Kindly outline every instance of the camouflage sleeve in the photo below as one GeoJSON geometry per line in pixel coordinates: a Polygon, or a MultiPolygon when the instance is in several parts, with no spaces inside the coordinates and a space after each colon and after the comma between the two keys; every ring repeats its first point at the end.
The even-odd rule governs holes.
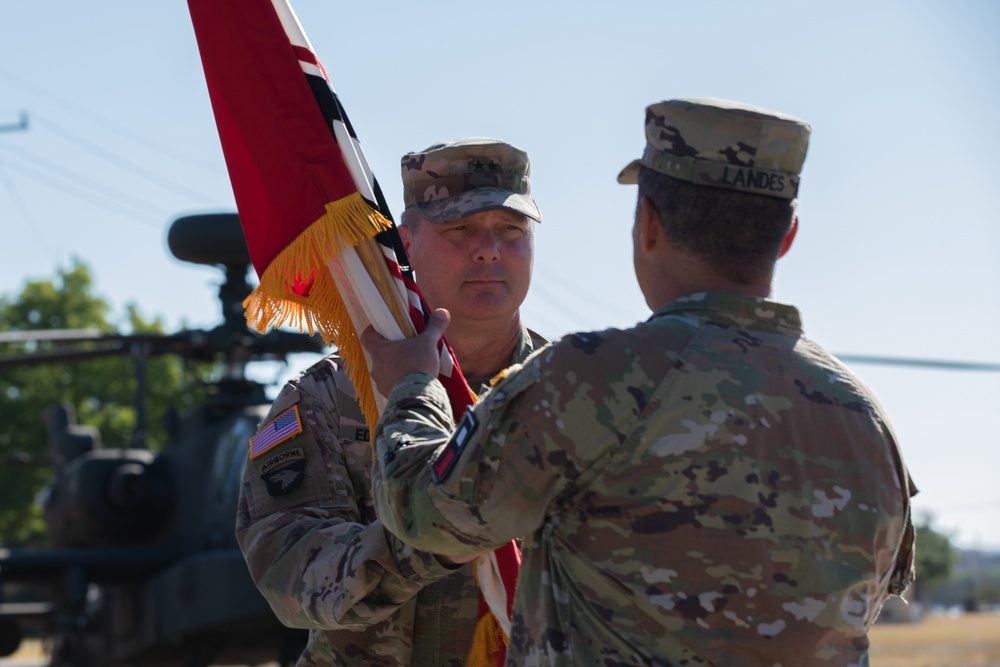
{"type": "Polygon", "coordinates": [[[280,620],[290,627],[314,629],[362,629],[387,618],[428,583],[455,571],[441,565],[433,555],[416,550],[388,533],[372,513],[368,487],[361,489],[372,454],[366,441],[352,442],[338,437],[342,426],[334,391],[317,397],[294,382],[287,384],[274,403],[261,431],[287,413],[298,417],[302,431],[275,444],[246,462],[241,489],[236,534],[254,581],[280,620]]]}
{"type": "Polygon", "coordinates": [[[376,431],[376,460],[373,475],[376,509],[388,529],[416,547],[443,554],[465,554],[495,548],[516,537],[531,534],[542,524],[548,507],[563,489],[576,464],[565,455],[564,424],[547,409],[548,399],[536,356],[523,366],[515,366],[463,416],[452,434],[451,417],[443,387],[434,379],[417,372],[404,377],[393,389],[376,431]]]}

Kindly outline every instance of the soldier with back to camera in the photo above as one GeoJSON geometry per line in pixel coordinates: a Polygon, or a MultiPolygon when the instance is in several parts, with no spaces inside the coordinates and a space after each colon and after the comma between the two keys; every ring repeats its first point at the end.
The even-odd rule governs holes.
{"type": "Polygon", "coordinates": [[[363,336],[377,384],[390,398],[376,431],[375,506],[388,530],[418,548],[450,556],[478,552],[526,535],[507,665],[702,665],[754,667],[868,664],[868,630],[888,596],[902,593],[913,576],[911,484],[888,419],[875,396],[848,368],[804,335],[798,309],[770,299],[775,263],[789,248],[797,230],[796,199],[810,131],[805,121],[732,101],[667,100],[646,108],[646,152],[619,175],[619,182],[639,185],[632,233],[634,273],[653,315],[632,328],[569,334],[508,371],[453,430],[447,402],[433,371],[433,346],[448,324],[448,314],[439,310],[421,337],[388,342],[369,329],[363,336]]]}

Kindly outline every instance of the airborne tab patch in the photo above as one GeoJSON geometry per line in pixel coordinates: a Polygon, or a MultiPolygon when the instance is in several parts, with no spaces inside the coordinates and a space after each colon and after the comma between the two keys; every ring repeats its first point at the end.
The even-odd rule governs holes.
{"type": "Polygon", "coordinates": [[[255,459],[279,444],[299,434],[303,431],[297,404],[279,415],[265,426],[259,430],[257,434],[250,438],[250,459],[255,459]]]}
{"type": "Polygon", "coordinates": [[[478,425],[478,421],[471,409],[467,409],[451,438],[432,464],[432,470],[436,483],[440,484],[445,481],[457,462],[466,443],[470,440],[478,425]]]}
{"type": "Polygon", "coordinates": [[[261,478],[265,483],[269,495],[274,496],[287,494],[295,488],[303,481],[306,459],[303,449],[298,446],[275,453],[261,464],[261,478]]]}

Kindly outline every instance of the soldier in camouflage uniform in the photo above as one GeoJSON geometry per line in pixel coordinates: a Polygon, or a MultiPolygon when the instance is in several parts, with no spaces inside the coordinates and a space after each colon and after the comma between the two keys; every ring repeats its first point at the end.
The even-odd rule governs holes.
{"type": "Polygon", "coordinates": [[[423,336],[397,344],[367,330],[362,340],[374,359],[373,378],[390,398],[376,431],[375,503],[386,528],[414,547],[446,555],[492,549],[515,536],[525,535],[507,666],[623,665],[780,667],[868,665],[868,631],[887,596],[903,592],[913,576],[911,485],[886,414],[871,391],[849,369],[804,335],[798,309],[769,299],[775,261],[789,248],[796,229],[795,200],[811,128],[800,119],[721,100],[670,100],[647,108],[645,154],[622,171],[619,182],[639,184],[633,235],[635,273],[653,316],[632,328],[570,334],[508,370],[454,428],[442,387],[433,376],[433,342],[447,325],[447,314],[439,311],[423,336]]]}
{"type": "MultiPolygon", "coordinates": [[[[343,665],[459,667],[465,664],[479,612],[478,589],[469,558],[443,559],[409,545],[384,530],[374,511],[370,477],[373,456],[368,428],[340,359],[334,353],[283,387],[263,424],[244,471],[237,522],[237,536],[253,578],[280,620],[287,626],[310,629],[309,641],[298,665],[343,665]]],[[[521,324],[519,308],[528,288],[533,257],[534,223],[542,218],[530,192],[528,156],[518,148],[494,139],[475,138],[441,143],[401,158],[405,208],[399,230],[421,291],[430,306],[454,309],[457,325],[448,337],[472,390],[483,392],[486,380],[511,363],[520,362],[545,342],[521,324]]]]}

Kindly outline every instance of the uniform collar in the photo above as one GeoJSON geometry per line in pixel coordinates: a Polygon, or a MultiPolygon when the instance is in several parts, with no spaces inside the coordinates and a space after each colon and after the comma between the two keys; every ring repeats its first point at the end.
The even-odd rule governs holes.
{"type": "MultiPolygon", "coordinates": [[[[531,353],[545,345],[548,341],[535,332],[530,330],[522,324],[520,334],[509,363],[508,366],[515,364],[523,363],[531,353]]],[[[469,385],[477,395],[481,395],[490,385],[491,376],[484,378],[466,378],[469,385]]]]}
{"type": "Polygon", "coordinates": [[[719,291],[694,293],[679,298],[657,309],[649,319],[651,320],[666,316],[692,316],[702,319],[708,319],[718,324],[735,327],[768,330],[790,335],[801,335],[803,331],[800,313],[796,307],[764,298],[719,291]]]}

